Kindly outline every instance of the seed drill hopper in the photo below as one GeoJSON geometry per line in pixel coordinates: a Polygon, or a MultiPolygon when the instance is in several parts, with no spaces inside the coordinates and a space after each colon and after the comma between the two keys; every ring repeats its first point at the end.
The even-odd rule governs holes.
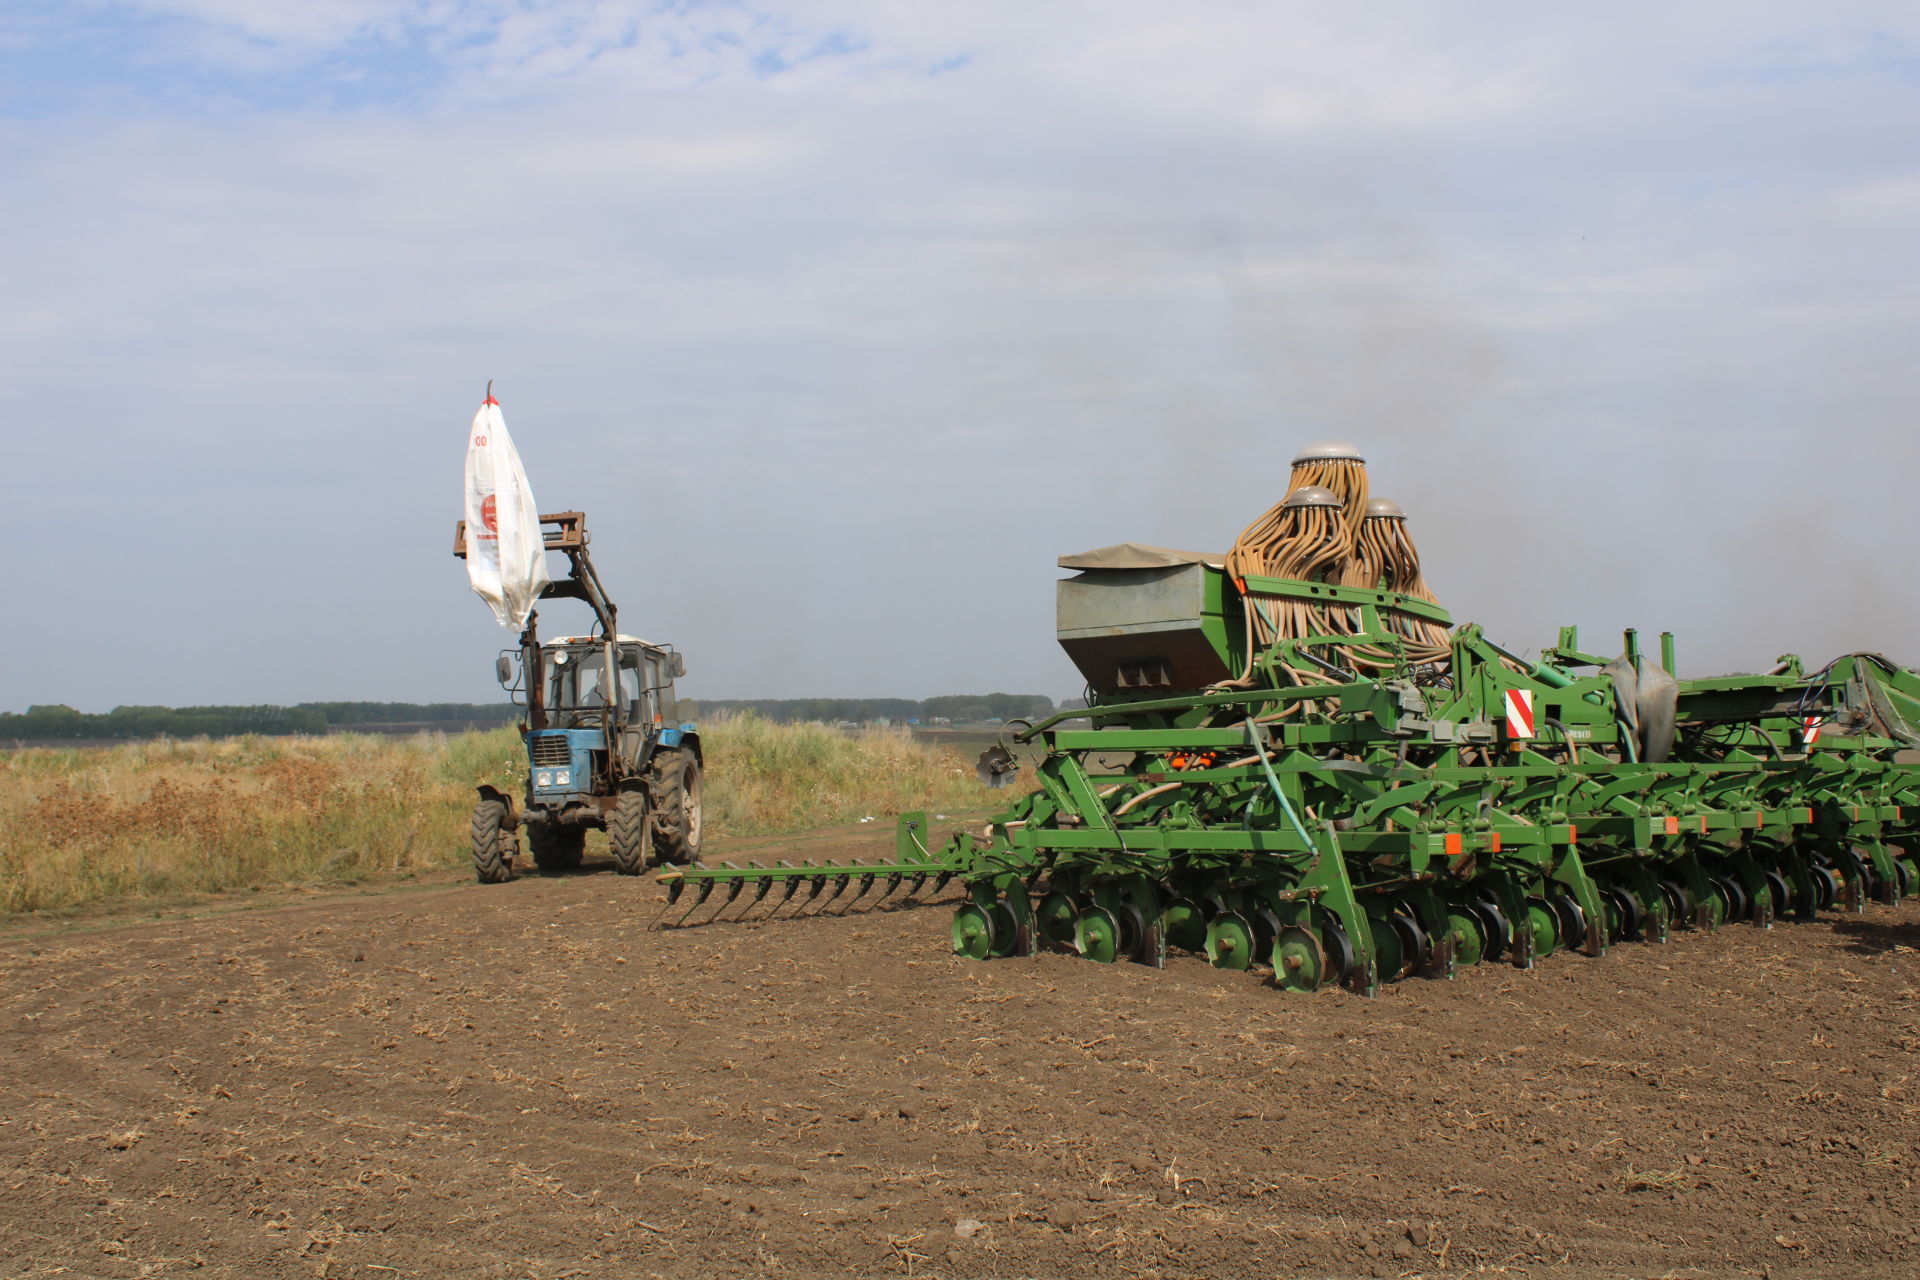
{"type": "Polygon", "coordinates": [[[1849,653],[1812,672],[1790,654],[1765,674],[1677,680],[1671,634],[1648,653],[1630,631],[1616,657],[1583,651],[1573,627],[1533,661],[1452,620],[1427,587],[1400,507],[1368,494],[1364,462],[1350,446],[1326,443],[1298,455],[1287,494],[1220,556],[1125,544],[1060,560],[1075,575],[1058,583],[1059,640],[1088,682],[1089,707],[1014,727],[980,759],[983,781],[1006,784],[1032,756],[1035,786],[985,828],[929,848],[921,813],[902,818],[894,861],[861,866],[683,867],[668,872],[671,901],[692,890],[688,919],[719,889],[725,904],[822,896],[959,877],[967,892],[951,924],[955,951],[978,959],[1062,948],[1095,960],[1162,964],[1169,949],[1198,953],[1223,969],[1269,968],[1278,986],[1305,991],[1338,983],[1363,994],[1411,974],[1449,978],[1458,966],[1496,960],[1526,968],[1562,949],[1598,956],[1618,941],[1665,942],[1673,932],[1858,911],[1920,890],[1920,767],[1902,756],[1920,743],[1920,676],[1874,653],[1849,653]]]}

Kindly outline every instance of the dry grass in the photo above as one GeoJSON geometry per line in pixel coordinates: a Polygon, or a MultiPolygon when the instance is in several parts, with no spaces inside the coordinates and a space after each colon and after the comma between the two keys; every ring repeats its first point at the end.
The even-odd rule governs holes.
{"type": "MultiPolygon", "coordinates": [[[[26,750],[0,754],[0,913],[43,911],[108,901],[153,900],[287,884],[337,882],[465,864],[474,784],[487,781],[517,795],[524,781],[524,759],[515,733],[501,732],[392,738],[356,735],[145,742],[106,748],[26,750]]],[[[740,715],[702,725],[709,839],[796,831],[914,808],[979,808],[988,800],[959,751],[915,743],[905,731],[846,736],[822,724],[784,725],[740,715]]]]}

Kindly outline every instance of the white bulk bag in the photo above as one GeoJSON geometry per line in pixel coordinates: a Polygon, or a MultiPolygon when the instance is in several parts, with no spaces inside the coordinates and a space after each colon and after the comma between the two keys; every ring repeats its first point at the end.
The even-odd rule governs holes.
{"type": "Polygon", "coordinates": [[[465,509],[468,571],[472,588],[490,605],[502,626],[521,629],[549,581],[537,506],[497,401],[489,394],[472,422],[465,465],[465,509]]]}

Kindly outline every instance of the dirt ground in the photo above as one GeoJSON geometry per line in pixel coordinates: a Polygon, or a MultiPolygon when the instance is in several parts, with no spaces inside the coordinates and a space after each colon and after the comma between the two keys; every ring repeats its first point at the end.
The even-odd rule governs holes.
{"type": "Polygon", "coordinates": [[[592,871],[574,877],[309,897],[158,920],[15,927],[0,938],[0,1275],[313,1277],[1118,1276],[1267,1278],[1425,1275],[1895,1277],[1920,1275],[1920,905],[1763,931],[1748,927],[1548,961],[1532,973],[1481,965],[1450,983],[1410,980],[1371,1002],[1337,991],[1304,998],[1182,956],[1163,971],[1056,956],[975,964],[949,955],[944,907],[658,932],[656,887],[592,871]]]}

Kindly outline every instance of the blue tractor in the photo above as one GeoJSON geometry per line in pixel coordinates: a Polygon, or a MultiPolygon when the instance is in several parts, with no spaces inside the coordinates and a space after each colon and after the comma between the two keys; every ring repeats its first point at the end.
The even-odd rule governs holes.
{"type": "MultiPolygon", "coordinates": [[[[657,863],[688,863],[697,859],[701,839],[702,747],[695,725],[675,719],[674,680],[684,674],[684,659],[675,649],[618,633],[615,611],[593,567],[582,512],[540,516],[546,548],[566,555],[570,572],[546,585],[541,597],[585,600],[596,616],[593,634],[539,640],[536,613],[529,618],[517,650],[504,651],[497,660],[496,676],[528,714],[522,727],[530,772],[522,805],[494,786],[481,785],[471,824],[473,862],[478,880],[489,883],[512,879],[520,829],[524,827],[535,866],[544,874],[560,874],[579,866],[588,829],[605,829],[616,871],[632,876],[657,863]]],[[[465,557],[464,521],[456,534],[455,555],[465,557]]]]}

